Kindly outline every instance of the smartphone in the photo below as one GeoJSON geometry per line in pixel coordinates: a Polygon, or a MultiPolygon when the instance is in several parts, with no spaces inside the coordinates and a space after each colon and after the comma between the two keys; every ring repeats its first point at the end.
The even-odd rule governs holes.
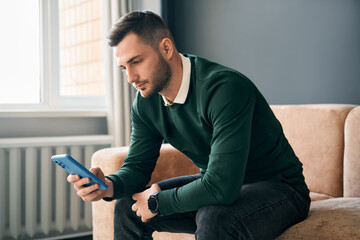
{"type": "Polygon", "coordinates": [[[64,169],[70,174],[74,175],[78,175],[82,178],[88,177],[91,181],[90,183],[85,185],[85,186],[89,186],[98,183],[100,187],[98,189],[102,190],[107,189],[108,186],[101,180],[73,158],[69,155],[67,154],[64,154],[60,155],[55,155],[51,157],[51,160],[58,165],[64,169]]]}

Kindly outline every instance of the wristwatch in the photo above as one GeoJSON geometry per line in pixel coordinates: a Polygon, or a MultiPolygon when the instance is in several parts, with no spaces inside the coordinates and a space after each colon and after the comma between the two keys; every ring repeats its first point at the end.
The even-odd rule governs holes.
{"type": "Polygon", "coordinates": [[[158,200],[158,196],[159,192],[154,192],[156,193],[151,194],[148,200],[148,208],[151,212],[155,214],[159,214],[158,200]]]}

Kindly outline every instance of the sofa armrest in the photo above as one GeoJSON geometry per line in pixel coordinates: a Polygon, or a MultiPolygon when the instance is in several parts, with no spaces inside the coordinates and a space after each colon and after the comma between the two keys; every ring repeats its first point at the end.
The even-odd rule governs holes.
{"type": "MultiPolygon", "coordinates": [[[[194,174],[199,173],[199,169],[183,154],[169,144],[163,144],[160,150],[160,155],[157,161],[156,166],[151,179],[150,184],[166,179],[179,176],[194,174]]],[[[126,156],[128,151],[128,147],[117,147],[115,148],[108,148],[102,149],[94,153],[92,157],[92,167],[100,167],[106,176],[117,171],[121,166],[126,156]]]]}
{"type": "Polygon", "coordinates": [[[114,148],[105,148],[97,151],[92,155],[91,164],[92,167],[99,167],[103,171],[105,176],[113,173],[119,169],[123,163],[128,151],[128,147],[118,147],[114,148]]]}
{"type": "MultiPolygon", "coordinates": [[[[178,176],[195,174],[199,172],[199,169],[184,155],[169,144],[163,144],[160,150],[160,155],[158,160],[150,182],[149,184],[170,178],[178,176]]],[[[93,239],[113,239],[113,216],[115,201],[107,202],[101,200],[97,202],[93,202],[92,206],[93,232],[93,239]]],[[[128,147],[117,147],[115,148],[108,148],[102,149],[94,153],[92,157],[92,166],[101,168],[105,175],[111,174],[117,171],[121,166],[128,152],[128,147]]]]}
{"type": "Polygon", "coordinates": [[[345,126],[345,137],[344,160],[344,197],[360,197],[360,107],[356,107],[349,113],[346,119],[345,126]]]}
{"type": "MultiPolygon", "coordinates": [[[[116,201],[108,202],[101,200],[92,203],[92,210],[93,232],[93,239],[99,240],[102,239],[113,239],[113,218],[115,202],[116,201]]],[[[100,167],[106,176],[118,170],[121,166],[126,156],[128,151],[128,147],[118,147],[116,148],[108,148],[102,149],[94,153],[92,157],[92,167],[100,167]]]]}

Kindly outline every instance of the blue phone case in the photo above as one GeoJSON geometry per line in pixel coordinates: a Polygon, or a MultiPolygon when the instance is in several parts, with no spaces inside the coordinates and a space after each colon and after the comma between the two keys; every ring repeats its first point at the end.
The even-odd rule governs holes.
{"type": "Polygon", "coordinates": [[[51,160],[58,165],[64,169],[70,174],[74,175],[78,175],[82,178],[86,177],[90,178],[91,182],[90,183],[85,185],[85,186],[89,186],[98,183],[100,187],[98,189],[102,190],[107,189],[108,186],[101,180],[92,173],[68,154],[64,154],[60,155],[55,155],[51,157],[51,160]]]}

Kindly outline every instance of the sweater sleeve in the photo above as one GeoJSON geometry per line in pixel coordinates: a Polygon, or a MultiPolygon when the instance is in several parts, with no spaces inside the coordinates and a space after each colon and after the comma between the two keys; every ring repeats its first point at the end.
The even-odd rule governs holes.
{"type": "Polygon", "coordinates": [[[126,157],[122,166],[117,172],[108,176],[114,183],[114,194],[113,198],[118,199],[118,198],[130,196],[134,193],[144,190],[146,185],[150,181],[151,175],[155,167],[162,141],[162,137],[149,127],[146,124],[141,118],[137,110],[137,102],[135,99],[132,109],[131,116],[132,124],[131,141],[127,157],[126,157]]]}
{"type": "Polygon", "coordinates": [[[159,204],[160,212],[165,215],[169,215],[178,212],[184,212],[196,210],[205,205],[225,205],[232,204],[237,198],[243,183],[250,146],[251,136],[252,119],[257,97],[255,87],[243,76],[234,72],[225,71],[221,73],[217,73],[206,87],[206,92],[203,92],[206,111],[208,119],[213,128],[211,147],[207,169],[203,177],[179,188],[164,191],[159,194],[159,204]]]}

